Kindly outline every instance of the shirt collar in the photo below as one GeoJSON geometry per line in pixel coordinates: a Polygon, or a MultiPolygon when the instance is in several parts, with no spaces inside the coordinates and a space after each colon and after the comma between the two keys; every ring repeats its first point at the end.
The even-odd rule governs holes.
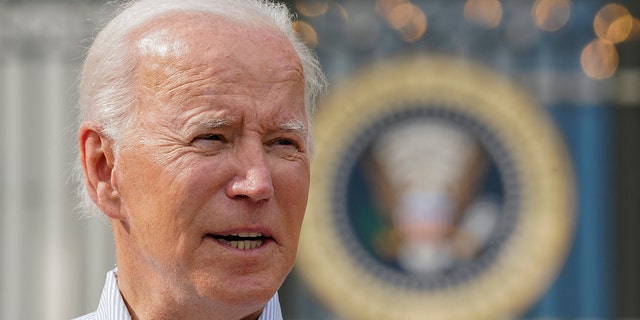
{"type": "Polygon", "coordinates": [[[96,320],[132,320],[117,286],[117,267],[107,273],[105,283],[96,314],[96,320]]]}
{"type": "MultiPolygon", "coordinates": [[[[107,273],[105,283],[96,314],[96,320],[132,320],[123,299],[119,291],[117,283],[117,267],[107,273]]],[[[277,291],[276,293],[268,302],[258,320],[283,320],[277,291]]]]}

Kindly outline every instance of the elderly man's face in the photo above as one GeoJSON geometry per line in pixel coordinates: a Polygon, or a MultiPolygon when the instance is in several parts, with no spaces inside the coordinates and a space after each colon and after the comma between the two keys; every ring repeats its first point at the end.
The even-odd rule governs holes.
{"type": "Polygon", "coordinates": [[[150,268],[178,292],[226,301],[266,302],[281,284],[294,263],[299,233],[307,201],[310,163],[310,145],[304,102],[304,78],[299,59],[287,39],[273,30],[252,30],[242,27],[182,19],[186,22],[174,21],[170,29],[154,27],[136,43],[141,56],[135,73],[139,101],[133,122],[124,137],[114,168],[115,187],[121,200],[120,211],[126,218],[123,222],[132,244],[124,250],[146,268],[150,268]]]}

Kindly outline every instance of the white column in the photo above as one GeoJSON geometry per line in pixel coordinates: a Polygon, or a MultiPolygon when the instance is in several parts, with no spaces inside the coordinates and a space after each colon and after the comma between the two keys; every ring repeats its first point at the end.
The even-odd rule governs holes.
{"type": "Polygon", "coordinates": [[[65,95],[67,91],[66,70],[61,60],[56,55],[52,55],[47,58],[43,72],[44,80],[44,96],[42,110],[45,117],[44,156],[47,161],[43,161],[44,183],[43,215],[45,229],[43,235],[46,247],[45,254],[46,267],[41,269],[44,274],[45,283],[42,294],[44,294],[43,318],[63,319],[65,310],[69,305],[71,296],[65,295],[65,285],[70,283],[65,262],[70,260],[65,249],[64,234],[69,231],[65,229],[65,221],[70,213],[65,213],[65,186],[67,179],[65,157],[65,127],[66,99],[65,95]]]}
{"type": "Polygon", "coordinates": [[[8,57],[3,74],[4,91],[2,99],[3,111],[0,119],[3,143],[2,155],[4,164],[1,173],[5,185],[4,196],[2,200],[2,225],[1,223],[3,254],[2,258],[3,270],[1,278],[2,305],[0,309],[0,319],[20,319],[20,298],[22,294],[21,278],[25,275],[22,274],[23,250],[21,238],[23,223],[24,206],[23,201],[24,193],[23,161],[22,150],[25,143],[21,134],[24,107],[22,99],[22,88],[23,80],[20,60],[14,57],[8,57]]]}

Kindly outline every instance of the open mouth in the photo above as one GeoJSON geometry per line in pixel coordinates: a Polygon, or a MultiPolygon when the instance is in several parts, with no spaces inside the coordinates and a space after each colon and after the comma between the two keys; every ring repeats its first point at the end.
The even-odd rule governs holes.
{"type": "Polygon", "coordinates": [[[210,234],[206,236],[212,237],[222,243],[234,248],[242,250],[248,250],[258,248],[262,246],[269,238],[264,236],[260,233],[242,232],[243,233],[224,235],[214,235],[210,234]]]}

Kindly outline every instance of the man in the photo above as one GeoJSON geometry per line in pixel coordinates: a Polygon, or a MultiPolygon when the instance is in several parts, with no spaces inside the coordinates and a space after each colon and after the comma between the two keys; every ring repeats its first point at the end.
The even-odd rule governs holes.
{"type": "Polygon", "coordinates": [[[324,80],[316,59],[295,37],[287,9],[283,6],[258,1],[218,0],[143,0],[130,4],[100,32],[88,52],[80,83],[80,125],[78,135],[80,163],[85,194],[110,221],[115,239],[117,267],[109,273],[97,311],[80,319],[263,319],[282,318],[276,292],[292,268],[307,199],[312,144],[309,123],[315,97],[323,88],[324,80]]]}

